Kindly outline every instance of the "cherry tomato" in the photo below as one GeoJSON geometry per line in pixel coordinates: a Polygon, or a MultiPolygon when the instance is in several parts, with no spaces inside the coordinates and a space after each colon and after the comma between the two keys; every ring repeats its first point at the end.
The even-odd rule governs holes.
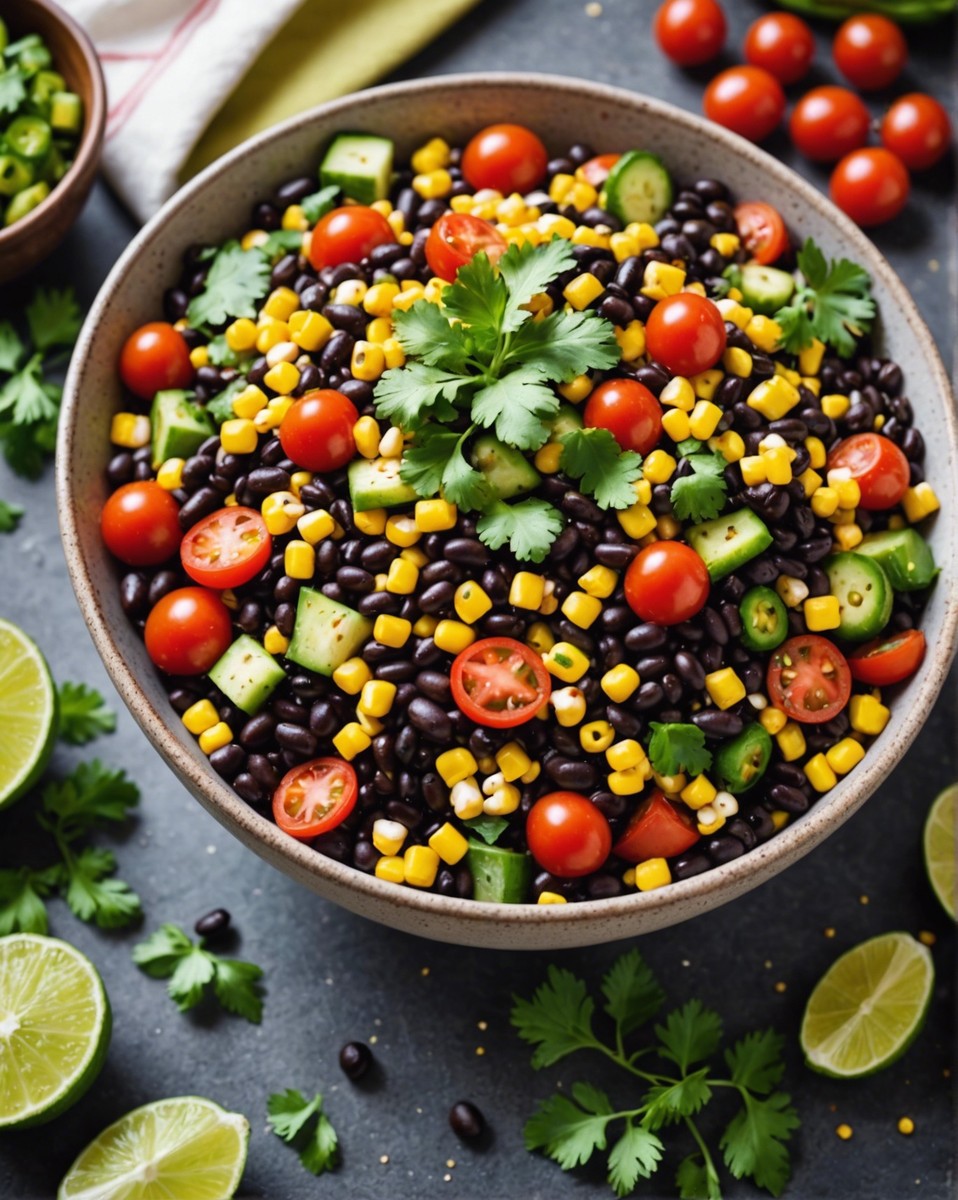
{"type": "Polygon", "coordinates": [[[658,301],[652,311],[646,325],[646,342],[649,355],[673,373],[687,377],[709,369],[720,359],[726,348],[726,331],[721,313],[713,302],[694,293],[680,293],[658,301]]]}
{"type": "Polygon", "coordinates": [[[281,780],[273,795],[272,806],[275,821],[284,832],[297,839],[311,839],[336,828],[349,816],[355,806],[358,794],[358,784],[355,770],[348,762],[336,757],[315,759],[293,767],[281,780]]]}
{"type": "Polygon", "coordinates": [[[150,322],[140,327],[128,337],[121,351],[119,367],[121,378],[126,387],[141,399],[152,399],[156,392],[166,389],[187,388],[195,377],[188,345],[180,332],[167,322],[150,322]]]}
{"type": "Polygon", "coordinates": [[[453,701],[468,718],[481,725],[498,728],[508,728],[525,723],[534,717],[548,701],[551,691],[551,679],[539,655],[526,645],[511,638],[497,637],[478,640],[458,655],[453,663],[450,674],[453,701]]]}
{"type": "Polygon", "coordinates": [[[611,379],[596,387],[590,395],[583,414],[585,426],[609,429],[623,450],[632,450],[644,456],[654,449],[660,437],[662,425],[662,408],[654,394],[643,383],[630,379],[611,379]]]}
{"type": "Polygon", "coordinates": [[[881,139],[886,148],[895,153],[910,170],[923,170],[933,165],[943,157],[948,149],[951,137],[951,126],[948,114],[942,105],[932,97],[921,93],[910,93],[896,100],[882,119],[880,130],[881,139]]]}
{"type": "Polygon", "coordinates": [[[879,14],[865,13],[849,18],[840,26],[835,35],[832,48],[833,58],[839,70],[852,85],[863,91],[880,89],[888,86],[898,78],[907,60],[907,45],[901,30],[894,22],[879,14]]]}
{"type": "Polygon", "coordinates": [[[185,535],[180,546],[181,560],[186,573],[199,584],[218,589],[234,588],[247,582],[266,566],[272,550],[272,539],[258,510],[238,505],[223,508],[200,520],[185,535]]]}
{"type": "Polygon", "coordinates": [[[873,226],[892,219],[904,209],[909,194],[910,181],[907,169],[898,157],[883,147],[866,147],[847,154],[836,166],[830,180],[831,199],[849,216],[861,226],[873,226]]]}
{"type": "Polygon", "coordinates": [[[357,410],[350,400],[340,392],[332,389],[315,389],[307,392],[290,407],[280,424],[279,437],[284,453],[299,466],[308,471],[325,472],[337,470],[352,460],[356,453],[353,428],[359,418],[357,410]]]}
{"type": "Polygon", "coordinates": [[[926,651],[926,638],[920,630],[911,629],[882,636],[858,648],[847,660],[853,679],[867,684],[880,687],[899,682],[911,676],[917,670],[923,659],[926,651]]]}
{"type": "Polygon", "coordinates": [[[869,511],[882,511],[893,507],[901,501],[909,484],[910,476],[908,461],[901,449],[887,437],[871,432],[851,436],[842,440],[828,455],[827,469],[847,468],[861,490],[860,506],[869,511]]]}
{"type": "Polygon", "coordinates": [[[685,543],[667,540],[659,540],[643,548],[630,563],[625,578],[625,597],[630,607],[642,620],[662,625],[672,625],[688,620],[702,609],[708,598],[710,586],[708,571],[702,558],[685,543]]]}
{"type": "Polygon", "coordinates": [[[310,239],[309,259],[315,270],[328,266],[336,266],[345,262],[358,263],[369,255],[376,246],[396,241],[395,234],[384,216],[376,210],[362,205],[352,205],[334,209],[324,215],[315,226],[310,239]]]}
{"type": "Polygon", "coordinates": [[[613,840],[608,820],[590,800],[576,792],[558,791],[542,796],[530,809],[526,822],[526,839],[530,852],[543,869],[560,878],[575,878],[589,874],[601,867],[608,857],[613,840]]]}
{"type": "Polygon", "coordinates": [[[777,128],[785,112],[786,100],[781,85],[771,73],[760,67],[746,65],[729,68],[719,73],[706,87],[703,98],[703,110],[709,119],[754,142],[762,141],[777,128]]]}
{"type": "Polygon", "coordinates": [[[776,209],[766,202],[750,201],[735,206],[734,215],[739,237],[755,262],[762,265],[773,264],[790,249],[790,239],[783,219],[776,209]]]}
{"type": "Polygon", "coordinates": [[[155,665],[171,675],[198,675],[206,673],[224,653],[232,641],[231,614],[216,592],[201,587],[184,587],[168,593],[151,609],[146,621],[144,635],[147,651],[155,665]]]}
{"type": "Polygon", "coordinates": [[[606,153],[595,157],[587,161],[578,168],[576,174],[593,187],[600,188],[605,182],[612,168],[621,157],[619,153],[606,153]]]}
{"type": "Polygon", "coordinates": [[[521,125],[504,123],[489,126],[477,133],[467,144],[462,154],[461,167],[464,179],[476,190],[486,188],[495,189],[504,195],[529,192],[538,186],[544,178],[548,161],[548,153],[542,141],[529,129],[521,125]]]}
{"type": "Polygon", "coordinates": [[[661,791],[656,790],[642,800],[628,824],[624,833],[613,846],[613,854],[628,862],[635,863],[658,857],[670,857],[683,853],[700,839],[692,817],[686,812],[681,811],[667,800],[661,791]]]}
{"type": "Polygon", "coordinates": [[[167,560],[176,552],[182,537],[178,516],[179,507],[169,492],[152,481],[139,481],[123,485],[110,495],[101,513],[101,535],[110,552],[122,561],[132,566],[155,566],[167,560]]]}
{"type": "Polygon", "coordinates": [[[806,22],[793,14],[785,12],[772,12],[758,18],[748,29],[744,44],[744,57],[750,64],[764,68],[772,74],[783,84],[791,84],[802,78],[807,72],[814,56],[815,44],[813,32],[806,22]]]}
{"type": "Polygon", "coordinates": [[[680,66],[687,67],[700,65],[716,57],[723,47],[726,36],[726,20],[723,10],[715,0],[665,0],[656,13],[653,24],[654,35],[662,52],[673,62],[680,66]]]}
{"type": "Polygon", "coordinates": [[[847,661],[832,642],[818,635],[806,634],[788,639],[772,653],[767,672],[767,692],[773,705],[801,723],[817,724],[829,721],[846,706],[851,692],[851,675],[847,661]]]}
{"type": "Polygon", "coordinates": [[[848,89],[831,85],[813,88],[797,102],[790,117],[789,132],[793,143],[802,154],[815,161],[833,161],[866,144],[871,121],[870,113],[861,98],[848,89]]]}
{"type": "Polygon", "coordinates": [[[505,240],[495,227],[483,219],[468,214],[448,213],[441,216],[433,225],[426,243],[425,250],[427,262],[434,275],[449,282],[453,282],[459,269],[469,263],[475,255],[481,252],[485,253],[492,263],[496,263],[507,248],[505,240]]]}

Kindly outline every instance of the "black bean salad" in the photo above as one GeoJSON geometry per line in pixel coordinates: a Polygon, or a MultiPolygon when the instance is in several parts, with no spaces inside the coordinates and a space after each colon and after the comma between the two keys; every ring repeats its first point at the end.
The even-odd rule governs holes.
{"type": "Polygon", "coordinates": [[[915,672],[926,649],[917,621],[936,566],[919,526],[938,507],[898,365],[874,356],[867,337],[874,310],[867,273],[847,260],[828,262],[811,240],[796,251],[779,213],[761,200],[735,204],[725,183],[703,178],[677,188],[660,159],[642,151],[603,155],[579,144],[553,160],[532,130],[503,124],[482,130],[460,149],[435,136],[397,168],[389,139],[349,133],[331,141],[315,178],[292,179],[256,208],[240,240],[188,250],[180,283],[165,294],[165,317],[130,334],[118,365],[128,400],[113,420],[103,538],[125,565],[120,599],[167,684],[171,703],[215,770],[247,802],[320,852],[398,885],[494,902],[558,904],[656,889],[740,857],[784,828],[855,767],[891,715],[883,690],[915,672]]]}

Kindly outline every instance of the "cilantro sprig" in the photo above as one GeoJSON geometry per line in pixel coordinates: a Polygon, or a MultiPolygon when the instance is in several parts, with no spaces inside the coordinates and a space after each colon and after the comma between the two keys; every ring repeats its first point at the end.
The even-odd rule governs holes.
{"type": "Polygon", "coordinates": [[[648,749],[649,758],[654,770],[660,775],[675,775],[682,772],[698,775],[707,770],[712,764],[712,754],[705,746],[705,734],[698,726],[688,723],[668,723],[650,722],[651,736],[648,749]]]}
{"type": "Polygon", "coordinates": [[[270,1094],[267,1103],[268,1121],[274,1133],[297,1149],[301,1164],[313,1174],[318,1176],[335,1165],[338,1155],[338,1136],[323,1108],[323,1097],[318,1092],[309,1102],[297,1089],[288,1089],[284,1092],[270,1094]]]}
{"type": "Polygon", "coordinates": [[[221,325],[229,319],[256,316],[256,304],[266,295],[269,286],[270,272],[270,258],[257,246],[245,251],[237,240],[230,240],[214,253],[202,291],[192,298],[187,309],[187,319],[192,327],[221,325]]]}
{"type": "Polygon", "coordinates": [[[66,681],[58,687],[58,737],[69,744],[78,745],[85,744],[101,734],[113,732],[116,727],[116,714],[107,706],[102,694],[85,684],[66,681]]]}
{"type": "Polygon", "coordinates": [[[557,1092],[541,1103],[524,1128],[525,1148],[545,1153],[567,1171],[584,1164],[596,1153],[609,1149],[607,1179],[617,1197],[627,1196],[642,1178],[651,1178],[665,1154],[664,1130],[672,1126],[685,1126],[694,1146],[678,1167],[676,1183],[681,1200],[721,1200],[719,1168],[697,1123],[717,1092],[736,1094],[742,1105],[720,1135],[719,1148],[726,1167],[737,1180],[747,1176],[776,1197],[783,1191],[791,1171],[787,1143],[800,1121],[786,1093],[775,1090],[783,1074],[782,1037],[771,1030],[750,1033],[722,1053],[727,1075],[720,1074],[715,1064],[724,1030],[720,1016],[695,999],[667,1013],[646,1045],[633,1050],[629,1041],[635,1032],[652,1021],[665,1001],[664,993],[637,949],[620,956],[601,982],[603,1008],[613,1027],[612,1037],[602,1038],[594,1029],[595,1003],[584,982],[568,971],[551,965],[546,980],[528,1001],[515,996],[511,1019],[521,1038],[533,1046],[532,1067],[548,1067],[579,1050],[593,1050],[620,1066],[641,1089],[634,1106],[616,1108],[604,1091],[587,1082],[575,1082],[567,1094],[557,1092]],[[652,1054],[663,1066],[637,1065],[652,1054]]]}
{"type": "Polygon", "coordinates": [[[724,476],[726,461],[721,454],[691,453],[686,458],[693,472],[676,478],[671,487],[670,497],[674,513],[679,519],[699,522],[717,517],[722,510],[727,494],[727,487],[724,476]]]}
{"type": "Polygon", "coordinates": [[[775,313],[775,319],[782,328],[784,348],[791,353],[797,353],[818,338],[845,359],[855,353],[856,339],[869,331],[877,308],[871,294],[871,280],[864,268],[846,258],[828,261],[814,240],[808,237],[797,255],[797,264],[805,283],[797,289],[790,303],[775,313]]]}
{"type": "Polygon", "coordinates": [[[624,509],[636,502],[636,496],[633,485],[641,475],[642,457],[634,451],[622,451],[613,434],[605,428],[584,428],[571,430],[560,437],[563,448],[559,464],[564,473],[579,480],[579,488],[593,496],[597,504],[604,508],[624,509]]]}
{"type": "Polygon", "coordinates": [[[20,520],[24,514],[24,507],[0,499],[0,533],[9,533],[15,531],[20,520]]]}
{"type": "Polygon", "coordinates": [[[222,957],[206,949],[202,937],[196,944],[176,925],[164,924],[146,939],[133,947],[132,960],[151,977],[168,979],[167,991],[179,1010],[186,1011],[198,1005],[210,983],[217,1000],[224,1009],[254,1023],[261,1022],[263,1002],[259,982],[263,974],[261,967],[251,963],[222,957]]]}

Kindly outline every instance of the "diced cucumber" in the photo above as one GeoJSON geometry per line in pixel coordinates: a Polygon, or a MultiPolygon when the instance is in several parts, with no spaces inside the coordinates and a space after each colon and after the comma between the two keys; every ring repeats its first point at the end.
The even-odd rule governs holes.
{"type": "Polygon", "coordinates": [[[255,714],[285,677],[284,669],[271,654],[252,637],[242,633],[230,646],[209,671],[209,678],[231,702],[244,712],[251,715],[255,714]]]}
{"type": "Polygon", "coordinates": [[[541,476],[521,452],[490,435],[482,435],[473,443],[469,456],[471,465],[483,474],[498,499],[505,500],[527,493],[535,489],[541,481],[541,476]]]}
{"type": "Polygon", "coordinates": [[[4,216],[5,224],[9,226],[28,214],[46,199],[50,192],[50,185],[44,181],[40,181],[16,193],[7,206],[4,216]]]}
{"type": "Polygon", "coordinates": [[[930,585],[938,574],[931,547],[914,529],[907,528],[899,530],[888,530],[866,535],[855,551],[879,563],[885,571],[895,591],[920,590],[930,585]]]}
{"type": "Polygon", "coordinates": [[[180,389],[169,389],[156,393],[151,407],[152,443],[153,467],[157,467],[169,458],[188,458],[215,431],[213,423],[206,411],[190,399],[188,393],[180,389]]]}
{"type": "Polygon", "coordinates": [[[412,504],[419,498],[415,490],[400,478],[401,459],[378,457],[371,460],[359,458],[353,460],[348,467],[348,484],[352,506],[356,513],[379,508],[388,508],[412,504]]]}
{"type": "Polygon", "coordinates": [[[372,622],[351,608],[309,587],[301,587],[299,595],[293,634],[286,655],[288,659],[308,669],[327,676],[355,653],[369,637],[372,631],[372,622]]]}
{"type": "Polygon", "coordinates": [[[523,903],[528,901],[532,875],[532,861],[529,854],[502,848],[470,839],[465,862],[473,877],[473,900],[497,903],[523,903]]]}
{"type": "Polygon", "coordinates": [[[845,552],[829,557],[823,564],[829,580],[830,592],[838,598],[840,609],[840,624],[834,631],[838,637],[852,641],[864,641],[876,636],[884,629],[892,613],[894,594],[889,578],[876,560],[857,553],[845,552]]]}
{"type": "Polygon", "coordinates": [[[739,284],[744,304],[758,313],[771,316],[788,303],[795,290],[796,284],[792,275],[785,271],[773,267],[750,263],[741,267],[739,271],[739,284]]]}
{"type": "Polygon", "coordinates": [[[340,134],[333,139],[320,166],[320,181],[325,186],[339,187],[345,196],[367,205],[388,196],[392,173],[394,146],[390,139],[373,135],[355,134],[340,134]]]}
{"type": "Polygon", "coordinates": [[[550,421],[546,422],[550,429],[550,441],[557,441],[564,434],[577,430],[582,429],[584,424],[582,415],[575,407],[567,403],[561,403],[555,417],[550,421]]]}
{"type": "Polygon", "coordinates": [[[711,581],[723,578],[765,550],[772,542],[772,535],[762,520],[750,509],[744,508],[692,526],[687,531],[688,542],[706,563],[711,581]]]}
{"type": "Polygon", "coordinates": [[[60,133],[78,134],[81,128],[83,119],[83,107],[81,98],[78,94],[68,91],[60,91],[52,94],[50,98],[50,123],[54,130],[60,133]]]}
{"type": "Polygon", "coordinates": [[[657,156],[648,152],[635,150],[623,154],[611,169],[604,186],[605,206],[608,211],[625,223],[642,222],[653,224],[662,218],[672,203],[673,195],[672,180],[662,162],[657,156]]]}

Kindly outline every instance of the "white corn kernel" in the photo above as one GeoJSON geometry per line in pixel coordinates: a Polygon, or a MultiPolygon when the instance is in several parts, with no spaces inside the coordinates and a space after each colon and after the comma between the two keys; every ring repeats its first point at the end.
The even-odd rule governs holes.
{"type": "Polygon", "coordinates": [[[266,364],[271,368],[282,362],[294,362],[300,356],[300,347],[291,341],[283,341],[277,343],[266,352],[266,364]]]}
{"type": "Polygon", "coordinates": [[[719,791],[712,802],[712,807],[722,816],[726,818],[732,817],[738,813],[739,806],[736,797],[731,793],[724,791],[719,791]]]}
{"type": "Polygon", "coordinates": [[[488,776],[481,785],[482,791],[486,796],[490,796],[506,782],[504,776],[501,772],[496,772],[488,776]]]}
{"type": "Polygon", "coordinates": [[[382,457],[389,458],[397,458],[401,456],[403,448],[403,436],[402,431],[397,427],[391,426],[383,436],[379,445],[379,452],[382,457]]]}
{"type": "Polygon", "coordinates": [[[484,798],[475,777],[471,777],[454,785],[450,791],[450,802],[456,816],[463,820],[467,820],[480,815],[483,811],[483,804],[484,798]]]}

